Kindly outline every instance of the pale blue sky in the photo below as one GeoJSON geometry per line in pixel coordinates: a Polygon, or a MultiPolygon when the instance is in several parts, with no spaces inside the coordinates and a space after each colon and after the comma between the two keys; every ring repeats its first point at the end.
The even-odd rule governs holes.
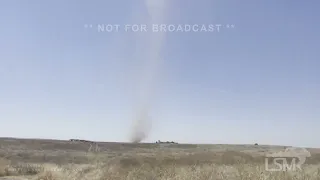
{"type": "MultiPolygon", "coordinates": [[[[164,22],[168,24],[235,24],[233,29],[222,29],[218,32],[208,32],[166,33],[160,55],[163,61],[158,76],[152,109],[152,130],[146,141],[166,140],[190,143],[243,143],[278,144],[320,147],[320,143],[317,139],[320,135],[320,48],[319,1],[315,0],[306,1],[294,0],[279,1],[275,0],[244,0],[240,1],[222,0],[165,0],[166,8],[164,22]]],[[[0,123],[1,127],[0,136],[9,136],[31,138],[56,138],[60,139],[79,138],[103,141],[127,141],[132,119],[135,97],[136,82],[139,77],[138,72],[146,55],[150,50],[147,39],[157,33],[132,33],[123,31],[123,24],[146,24],[149,17],[143,0],[122,0],[118,1],[50,0],[43,1],[1,0],[0,5],[0,123]],[[92,28],[84,28],[84,24],[121,24],[119,32],[99,32],[92,28]]]]}

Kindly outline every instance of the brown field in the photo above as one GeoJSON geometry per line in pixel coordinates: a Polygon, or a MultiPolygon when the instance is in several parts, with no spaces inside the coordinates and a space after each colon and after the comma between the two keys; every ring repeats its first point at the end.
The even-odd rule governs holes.
{"type": "Polygon", "coordinates": [[[270,172],[265,170],[265,154],[271,152],[277,152],[285,149],[285,146],[245,145],[205,145],[183,144],[150,144],[144,143],[138,144],[103,142],[99,142],[97,151],[92,146],[92,152],[87,152],[90,146],[84,143],[54,140],[19,139],[7,138],[0,138],[0,180],[22,179],[47,180],[161,180],[264,180],[289,180],[293,179],[300,180],[320,180],[320,151],[317,149],[308,149],[311,155],[302,167],[302,171],[292,171],[270,172]]]}

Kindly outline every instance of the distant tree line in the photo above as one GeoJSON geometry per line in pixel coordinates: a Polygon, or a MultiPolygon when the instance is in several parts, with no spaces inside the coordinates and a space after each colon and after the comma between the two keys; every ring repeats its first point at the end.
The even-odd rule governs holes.
{"type": "Polygon", "coordinates": [[[70,139],[69,141],[75,142],[79,142],[90,143],[94,143],[96,142],[86,140],[78,139],[70,139]]]}
{"type": "Polygon", "coordinates": [[[172,142],[168,141],[162,141],[158,140],[157,142],[156,140],[156,143],[160,143],[171,144],[179,144],[177,142],[171,141],[172,142]]]}

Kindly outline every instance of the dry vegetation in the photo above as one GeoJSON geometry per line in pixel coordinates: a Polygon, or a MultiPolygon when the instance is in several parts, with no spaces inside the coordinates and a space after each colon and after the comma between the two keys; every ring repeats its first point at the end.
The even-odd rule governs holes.
{"type": "Polygon", "coordinates": [[[6,177],[10,178],[17,177],[28,179],[41,180],[141,180],[251,180],[289,180],[293,179],[300,180],[320,180],[320,166],[318,166],[320,159],[318,152],[314,149],[309,151],[313,153],[303,167],[303,171],[269,172],[265,170],[263,153],[271,151],[278,151],[284,147],[257,146],[213,145],[173,145],[170,147],[162,147],[152,144],[138,144],[100,143],[100,152],[86,152],[88,145],[79,143],[72,143],[64,141],[42,140],[24,140],[0,139],[0,177],[6,177]]]}

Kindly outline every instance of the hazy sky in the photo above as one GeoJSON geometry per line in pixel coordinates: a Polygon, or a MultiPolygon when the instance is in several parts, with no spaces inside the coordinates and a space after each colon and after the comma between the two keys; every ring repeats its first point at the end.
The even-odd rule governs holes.
{"type": "MultiPolygon", "coordinates": [[[[152,98],[152,130],[146,141],[165,140],[192,143],[215,143],[278,144],[320,147],[318,138],[320,134],[320,47],[319,1],[313,0],[308,1],[250,0],[235,1],[227,0],[165,0],[163,23],[169,24],[210,25],[222,25],[219,32],[166,32],[160,55],[162,61],[152,98]],[[228,23],[234,28],[226,28],[228,23]]],[[[147,24],[150,19],[144,1],[138,0],[103,1],[65,0],[28,1],[20,0],[1,0],[0,5],[0,136],[7,136],[31,138],[56,138],[60,139],[79,138],[103,141],[128,141],[131,124],[137,100],[137,83],[142,76],[141,69],[152,53],[149,38],[158,37],[159,33],[149,31],[137,33],[125,31],[124,24],[147,24]],[[104,25],[109,24],[120,25],[118,32],[98,32],[97,24],[104,25]]]]}

